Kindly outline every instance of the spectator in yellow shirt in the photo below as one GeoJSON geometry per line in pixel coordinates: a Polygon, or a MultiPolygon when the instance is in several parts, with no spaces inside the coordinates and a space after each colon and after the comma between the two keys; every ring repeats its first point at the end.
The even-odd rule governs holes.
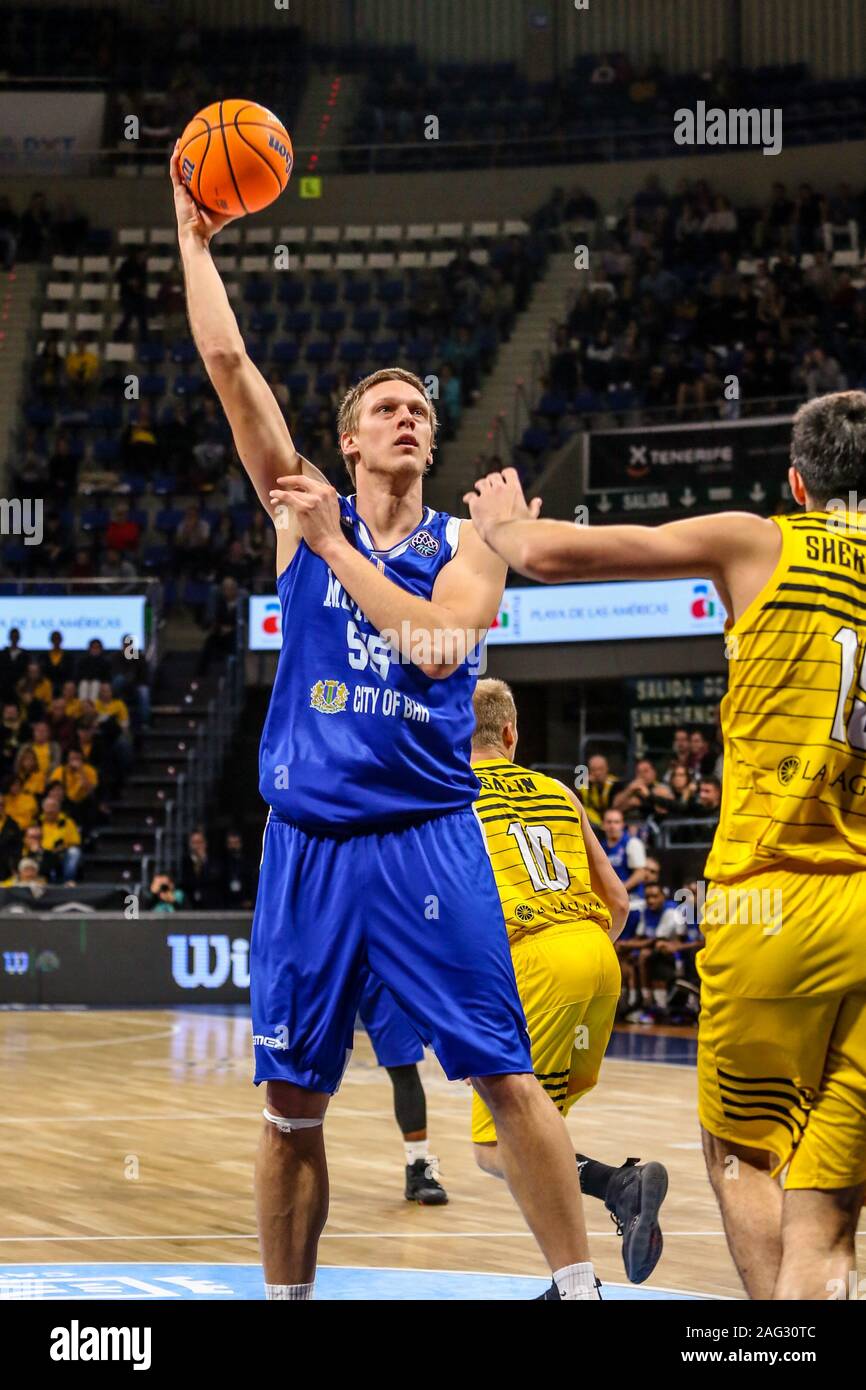
{"type": "Polygon", "coordinates": [[[61,693],[64,703],[66,716],[74,720],[78,720],[83,712],[82,702],[78,695],[78,688],[75,680],[66,680],[62,686],[61,693]]]}
{"type": "Polygon", "coordinates": [[[127,705],[123,700],[115,696],[110,683],[106,681],[100,683],[98,696],[93,703],[100,723],[111,718],[115,719],[122,733],[127,733],[129,728],[129,714],[127,705]]]}
{"type": "Polygon", "coordinates": [[[72,343],[71,348],[65,359],[65,368],[67,376],[70,382],[82,390],[86,389],[94,380],[99,370],[99,356],[85,344],[77,341],[72,343]]]}
{"type": "Polygon", "coordinates": [[[93,766],[85,761],[81,751],[77,749],[69,749],[64,764],[51,774],[50,780],[51,786],[59,786],[63,794],[63,801],[70,815],[82,826],[92,826],[96,811],[96,790],[99,780],[97,771],[93,766]]]}
{"type": "Polygon", "coordinates": [[[6,814],[12,818],[18,825],[22,832],[37,819],[38,807],[36,799],[32,794],[24,791],[20,777],[14,774],[9,783],[5,798],[5,804],[6,814]]]}
{"type": "Polygon", "coordinates": [[[45,791],[46,779],[45,773],[41,769],[32,746],[26,745],[19,751],[15,764],[15,774],[19,778],[23,792],[37,798],[41,798],[45,791]]]}
{"type": "Polygon", "coordinates": [[[46,780],[61,761],[61,752],[59,744],[51,739],[51,728],[47,719],[42,719],[32,722],[32,740],[23,747],[32,751],[36,758],[38,767],[46,780]]]}
{"type": "Polygon", "coordinates": [[[59,790],[52,789],[45,797],[40,821],[42,828],[42,842],[44,850],[61,855],[63,882],[75,881],[82,854],[80,833],[73,819],[60,811],[61,797],[59,790]]]}

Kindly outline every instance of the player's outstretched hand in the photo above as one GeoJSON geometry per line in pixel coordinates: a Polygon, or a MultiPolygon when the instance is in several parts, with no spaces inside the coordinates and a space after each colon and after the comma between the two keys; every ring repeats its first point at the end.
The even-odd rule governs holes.
{"type": "Polygon", "coordinates": [[[324,558],[336,547],[346,543],[342,534],[338,493],[331,485],[313,478],[299,474],[278,478],[269,495],[274,512],[276,526],[286,525],[289,516],[293,515],[309,548],[324,558]]]}
{"type": "Polygon", "coordinates": [[[179,162],[179,150],[180,140],[175,142],[170,162],[170,175],[173,187],[179,237],[192,236],[207,246],[211,238],[235,218],[214,213],[196,203],[181,177],[179,162]]]}
{"type": "Polygon", "coordinates": [[[511,520],[532,520],[538,518],[542,503],[541,498],[535,498],[527,504],[518,473],[512,467],[500,472],[494,472],[478,480],[471,491],[464,495],[463,500],[467,506],[476,529],[485,541],[494,525],[511,520]]]}

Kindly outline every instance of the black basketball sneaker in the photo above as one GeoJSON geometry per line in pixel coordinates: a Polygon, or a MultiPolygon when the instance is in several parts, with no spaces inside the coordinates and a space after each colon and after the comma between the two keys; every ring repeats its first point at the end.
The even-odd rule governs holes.
{"type": "Polygon", "coordinates": [[[605,1204],[623,1240],[622,1253],[628,1279],[635,1284],[643,1283],[653,1271],[662,1253],[663,1239],[658,1220],[658,1214],[668,1188],[668,1171],[658,1162],[639,1163],[636,1158],[628,1158],[610,1179],[605,1204]]]}
{"type": "Polygon", "coordinates": [[[449,1201],[447,1193],[438,1180],[435,1164],[437,1160],[429,1158],[421,1159],[406,1167],[405,1199],[423,1205],[443,1205],[449,1201]]]}

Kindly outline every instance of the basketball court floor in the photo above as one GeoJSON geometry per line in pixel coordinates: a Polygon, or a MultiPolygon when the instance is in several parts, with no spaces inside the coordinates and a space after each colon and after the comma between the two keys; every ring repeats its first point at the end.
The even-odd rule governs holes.
{"type": "MultiPolygon", "coordinates": [[[[4,1010],[0,1015],[0,1167],[4,1197],[0,1226],[0,1299],[263,1299],[252,1199],[252,1170],[264,1093],[252,1088],[250,1024],[245,1009],[202,1005],[170,1010],[4,1010]]],[[[422,1208],[403,1200],[403,1144],[393,1118],[390,1081],[375,1063],[366,1035],[358,1031],[355,1053],[341,1090],[331,1103],[325,1130],[331,1177],[331,1216],[321,1243],[317,1298],[387,1300],[523,1300],[535,1297],[549,1282],[544,1263],[503,1185],[476,1170],[469,1140],[470,1089],[445,1079],[431,1054],[422,1066],[432,1147],[451,1199],[445,1208],[422,1208]]],[[[695,1043],[687,1034],[616,1033],[597,1090],[574,1108],[567,1122],[577,1150],[616,1165],[630,1155],[661,1160],[670,1172],[670,1192],[662,1210],[665,1250],[652,1278],[638,1289],[626,1283],[615,1229],[601,1202],[585,1199],[591,1248],[605,1299],[726,1299],[743,1297],[703,1167],[696,1116],[695,1043]]]]}

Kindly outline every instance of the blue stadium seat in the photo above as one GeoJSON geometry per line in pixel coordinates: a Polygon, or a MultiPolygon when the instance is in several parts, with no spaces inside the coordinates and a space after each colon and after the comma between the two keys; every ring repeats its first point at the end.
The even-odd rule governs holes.
{"type": "Polygon", "coordinates": [[[307,392],[309,384],[309,374],[305,372],[295,372],[290,374],[286,377],[285,381],[293,397],[298,397],[302,396],[307,392]]]}
{"type": "Polygon", "coordinates": [[[521,440],[521,448],[532,455],[540,455],[550,447],[552,440],[552,435],[547,429],[537,426],[530,426],[525,430],[521,440]]]}
{"type": "Polygon", "coordinates": [[[198,357],[198,351],[193,340],[181,339],[172,342],[169,349],[172,362],[179,365],[187,365],[196,361],[198,357]]]}
{"type": "Polygon", "coordinates": [[[52,428],[55,422],[55,412],[52,406],[47,404],[33,403],[27,406],[25,412],[25,420],[28,425],[38,428],[52,428]]]}
{"type": "Polygon", "coordinates": [[[307,334],[312,329],[312,313],[307,310],[294,309],[288,312],[284,317],[283,326],[284,330],[290,334],[299,335],[307,334]]]}
{"type": "Polygon", "coordinates": [[[306,297],[306,285],[302,279],[295,279],[283,278],[279,283],[276,296],[278,303],[291,307],[298,307],[306,297]]]}
{"type": "Polygon", "coordinates": [[[394,307],[387,313],[385,321],[385,327],[389,330],[398,332],[402,332],[407,328],[409,320],[408,311],[402,307],[394,307]]]}
{"type": "Polygon", "coordinates": [[[114,464],[120,459],[120,444],[116,437],[96,440],[93,446],[93,458],[96,463],[103,464],[114,464]]]}
{"type": "Polygon", "coordinates": [[[251,279],[244,285],[243,299],[246,304],[261,306],[270,302],[272,286],[268,280],[251,279]]]}
{"type": "Polygon", "coordinates": [[[177,397],[194,397],[201,393],[204,386],[204,381],[200,376],[193,374],[179,376],[175,381],[174,388],[174,395],[177,397]]]}
{"type": "Polygon", "coordinates": [[[315,390],[318,396],[328,396],[331,391],[335,390],[339,380],[338,373],[332,370],[329,370],[318,374],[315,385],[315,390]]]}
{"type": "Polygon", "coordinates": [[[299,347],[295,342],[287,340],[279,340],[271,345],[271,360],[279,364],[290,365],[295,363],[299,356],[299,347]]]}
{"type": "Polygon", "coordinates": [[[175,478],[171,475],[167,474],[158,474],[153,476],[151,483],[152,490],[154,495],[160,497],[164,497],[172,495],[177,486],[175,478]]]}
{"type": "Polygon", "coordinates": [[[376,362],[384,365],[393,363],[397,359],[399,352],[399,340],[395,338],[382,338],[370,345],[370,353],[376,362]]]}
{"type": "Polygon", "coordinates": [[[368,334],[378,331],[381,320],[381,310],[374,308],[359,308],[353,313],[352,328],[357,332],[368,334]]]}
{"type": "Polygon", "coordinates": [[[124,473],[121,477],[121,485],[128,490],[129,495],[133,498],[139,497],[146,491],[147,485],[147,480],[144,475],[133,473],[124,473]]]}
{"type": "Polygon", "coordinates": [[[228,509],[230,518],[233,526],[237,534],[243,533],[250,525],[252,514],[252,509],[244,504],[235,504],[228,509]]]}
{"type": "Polygon", "coordinates": [[[166,350],[162,343],[151,341],[146,341],[138,344],[136,351],[137,357],[139,361],[149,366],[161,365],[166,359],[166,350]]]}
{"type": "Polygon", "coordinates": [[[590,390],[586,390],[578,392],[573,401],[573,410],[579,414],[582,413],[590,413],[599,409],[599,399],[595,392],[590,390]]]}
{"type": "Polygon", "coordinates": [[[328,306],[336,303],[337,297],[337,285],[331,281],[316,280],[312,285],[310,295],[311,302],[321,306],[328,306]]]}
{"type": "Polygon", "coordinates": [[[275,330],[277,323],[277,313],[270,311],[257,311],[250,315],[249,327],[252,332],[261,337],[267,337],[275,330]]]}
{"type": "Polygon", "coordinates": [[[84,531],[91,531],[104,530],[110,522],[110,514],[107,508],[101,507],[84,508],[79,515],[79,528],[84,531]]]}
{"type": "Polygon", "coordinates": [[[23,542],[15,541],[9,541],[2,548],[3,563],[10,568],[14,568],[18,566],[28,564],[32,559],[32,552],[35,547],[28,547],[23,542]]]}
{"type": "Polygon", "coordinates": [[[167,545],[149,545],[142,551],[141,562],[144,569],[158,572],[165,571],[171,562],[171,551],[167,545]]]}
{"type": "Polygon", "coordinates": [[[141,396],[149,398],[156,398],[165,394],[167,387],[167,379],[165,375],[161,374],[147,374],[140,377],[139,388],[141,396]]]}
{"type": "Polygon", "coordinates": [[[568,408],[567,398],[559,394],[548,392],[541,397],[536,407],[539,413],[555,419],[564,414],[568,408]]]}
{"type": "Polygon", "coordinates": [[[92,428],[109,429],[120,429],[122,425],[122,411],[115,405],[100,405],[92,408],[89,415],[89,424],[92,428]]]}
{"type": "Polygon", "coordinates": [[[183,520],[184,512],[178,507],[165,507],[158,512],[154,520],[154,526],[157,531],[168,533],[174,533],[183,520]]]}
{"type": "Polygon", "coordinates": [[[314,364],[318,363],[323,364],[330,362],[333,356],[333,346],[331,342],[327,340],[313,340],[307,346],[305,354],[306,361],[314,364]]]}
{"type": "Polygon", "coordinates": [[[347,364],[356,364],[361,362],[366,356],[366,345],[362,342],[352,339],[343,341],[340,345],[338,353],[339,360],[347,364]]]}
{"type": "Polygon", "coordinates": [[[367,304],[371,296],[372,290],[372,283],[368,280],[350,279],[344,284],[343,297],[347,303],[359,306],[367,304]]]}
{"type": "Polygon", "coordinates": [[[402,279],[390,279],[384,281],[380,284],[377,297],[381,302],[391,304],[397,304],[404,299],[405,291],[405,287],[402,279]]]}
{"type": "Polygon", "coordinates": [[[142,535],[146,534],[149,526],[149,515],[147,510],[143,508],[136,508],[130,510],[130,520],[138,525],[142,535]]]}
{"type": "Polygon", "coordinates": [[[346,310],[331,307],[321,310],[318,316],[317,327],[319,332],[334,334],[342,331],[346,325],[346,310]]]}

